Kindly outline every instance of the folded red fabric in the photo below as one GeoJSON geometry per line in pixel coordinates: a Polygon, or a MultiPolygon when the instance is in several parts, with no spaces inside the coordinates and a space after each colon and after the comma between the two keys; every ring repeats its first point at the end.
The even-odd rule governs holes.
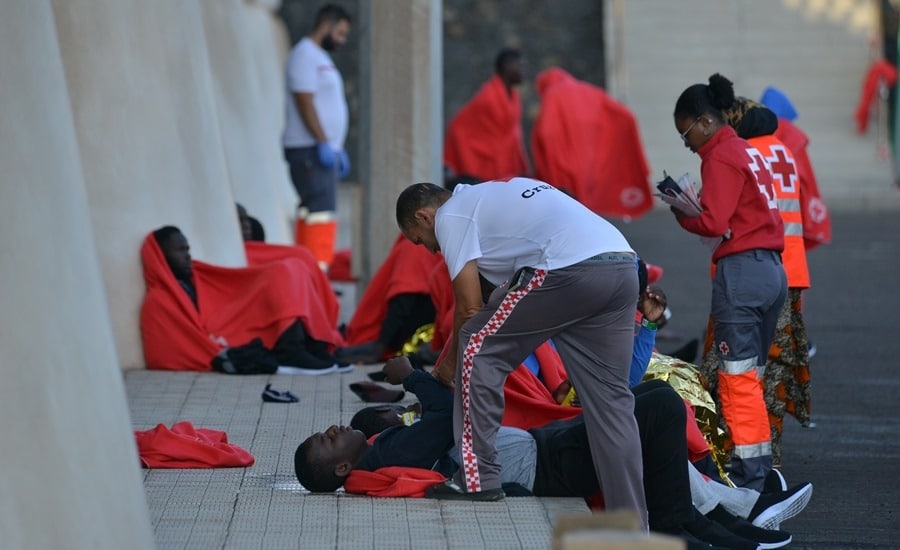
{"type": "Polygon", "coordinates": [[[193,261],[193,282],[196,288],[199,308],[195,307],[172,273],[152,233],[144,241],[141,250],[144,277],[147,289],[140,315],[140,325],[147,369],[212,371],[211,360],[224,347],[243,345],[259,336],[266,347],[271,348],[285,329],[299,318],[308,334],[313,338],[337,346],[344,343],[331,314],[325,311],[314,284],[310,284],[309,268],[302,260],[291,257],[247,268],[225,268],[198,261],[193,261]]]}
{"type": "Polygon", "coordinates": [[[229,443],[226,432],[202,428],[196,429],[191,422],[184,421],[173,424],[171,429],[160,423],[155,428],[143,431],[134,431],[142,466],[146,468],[201,468],[244,467],[251,466],[255,460],[251,454],[237,445],[229,443]]]}
{"type": "Polygon", "coordinates": [[[374,471],[352,470],[344,483],[344,488],[347,493],[379,497],[410,498],[422,498],[428,488],[446,480],[444,476],[438,472],[421,468],[397,466],[388,466],[374,471]]]}
{"type": "Polygon", "coordinates": [[[649,211],[653,206],[649,177],[649,167],[644,153],[636,119],[628,108],[611,97],[601,88],[577,79],[561,68],[550,68],[540,73],[536,80],[541,106],[531,133],[532,152],[536,177],[568,192],[590,209],[599,215],[635,219],[649,211]]]}

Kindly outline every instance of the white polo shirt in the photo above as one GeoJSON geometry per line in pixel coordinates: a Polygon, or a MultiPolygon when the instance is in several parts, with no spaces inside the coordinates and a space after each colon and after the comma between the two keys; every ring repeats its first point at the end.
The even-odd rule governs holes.
{"type": "Polygon", "coordinates": [[[319,121],[328,141],[336,151],[343,148],[347,132],[349,116],[341,75],[328,53],[306,36],[292,49],[288,57],[286,69],[286,121],[282,141],[283,147],[309,147],[316,144],[316,140],[303,123],[300,117],[293,94],[299,92],[312,93],[314,104],[319,121]]]}
{"type": "Polygon", "coordinates": [[[611,224],[568,195],[546,183],[528,178],[514,178],[506,182],[488,182],[476,185],[457,185],[451,198],[436,211],[435,234],[453,280],[469,260],[477,260],[479,272],[495,286],[507,280],[519,269],[525,266],[550,270],[564,268],[604,252],[634,252],[625,237],[611,224]]]}

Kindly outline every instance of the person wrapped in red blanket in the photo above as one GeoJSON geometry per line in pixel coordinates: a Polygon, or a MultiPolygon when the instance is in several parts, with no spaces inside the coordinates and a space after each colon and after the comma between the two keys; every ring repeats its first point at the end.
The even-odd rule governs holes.
{"type": "Polygon", "coordinates": [[[483,85],[474,97],[457,112],[448,125],[444,148],[444,163],[456,174],[476,177],[484,181],[528,174],[530,170],[525,152],[523,133],[521,124],[522,110],[520,95],[514,87],[521,84],[523,79],[523,69],[522,54],[518,50],[504,49],[498,55],[495,62],[495,75],[483,85]]]}
{"type": "Polygon", "coordinates": [[[628,219],[636,219],[651,210],[653,203],[649,181],[649,167],[645,157],[635,117],[628,108],[612,98],[601,88],[579,80],[561,68],[550,68],[540,73],[535,82],[541,101],[541,107],[532,129],[531,140],[536,179],[553,182],[555,186],[565,190],[597,214],[628,219]]]}
{"type": "Polygon", "coordinates": [[[388,256],[376,272],[361,298],[346,330],[346,339],[349,346],[336,351],[336,356],[342,361],[354,363],[376,363],[396,353],[420,326],[435,322],[435,310],[429,290],[429,275],[437,264],[443,263],[440,256],[414,244],[398,234],[388,256]]]}
{"type": "Polygon", "coordinates": [[[145,360],[148,369],[203,371],[212,371],[211,361],[225,348],[244,345],[257,338],[278,356],[279,364],[292,366],[306,373],[315,374],[335,371],[339,368],[327,348],[344,344],[341,335],[329,320],[311,284],[302,284],[308,269],[300,260],[290,258],[250,268],[224,268],[191,259],[188,241],[177,227],[165,226],[149,234],[142,245],[141,257],[147,291],[140,311],[140,323],[145,360]]]}
{"type": "Polygon", "coordinates": [[[260,222],[248,214],[245,208],[239,202],[236,207],[244,244],[248,266],[258,266],[288,258],[295,258],[302,262],[309,268],[307,272],[309,276],[302,279],[303,284],[312,284],[324,308],[330,326],[337,326],[340,308],[337,297],[327,275],[319,266],[318,261],[309,249],[302,245],[283,245],[266,243],[264,230],[260,222]]]}

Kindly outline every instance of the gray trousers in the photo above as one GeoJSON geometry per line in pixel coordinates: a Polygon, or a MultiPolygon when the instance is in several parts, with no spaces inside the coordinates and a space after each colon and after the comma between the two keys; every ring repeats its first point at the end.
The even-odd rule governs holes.
{"type": "Polygon", "coordinates": [[[786,277],[779,252],[757,249],[729,255],[718,260],[712,287],[711,315],[714,327],[714,345],[719,358],[718,389],[722,407],[721,411],[735,445],[729,478],[738,486],[761,490],[767,473],[772,467],[772,457],[770,427],[762,387],[757,380],[762,378],[778,319],[787,294],[786,277]]]}
{"type": "Polygon", "coordinates": [[[510,291],[503,284],[493,292],[486,306],[466,322],[460,330],[454,408],[454,431],[462,465],[456,480],[470,492],[499,488],[501,484],[501,470],[494,442],[504,409],[503,388],[506,376],[542,343],[552,337],[581,402],[596,473],[604,488],[606,508],[636,510],[647,530],[647,512],[643,488],[641,446],[634,411],[634,397],[628,386],[628,377],[633,349],[633,322],[638,293],[637,276],[633,256],[629,254],[607,254],[600,260],[588,260],[566,268],[550,271],[529,269],[522,287],[510,291]]]}

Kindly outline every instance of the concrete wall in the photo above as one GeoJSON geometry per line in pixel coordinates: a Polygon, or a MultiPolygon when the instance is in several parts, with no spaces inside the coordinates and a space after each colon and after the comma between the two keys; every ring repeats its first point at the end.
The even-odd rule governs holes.
{"type": "Polygon", "coordinates": [[[890,165],[876,153],[884,138],[875,128],[862,137],[856,135],[853,114],[859,96],[863,75],[877,50],[869,42],[877,32],[876,4],[867,0],[833,1],[792,0],[725,0],[643,1],[607,0],[607,13],[611,14],[609,41],[610,90],[633,109],[638,118],[654,180],[658,182],[664,169],[677,176],[687,170],[698,176],[699,158],[685,149],[674,128],[672,114],[677,97],[689,84],[706,82],[710,75],[717,71],[733,80],[737,94],[758,99],[766,85],[776,85],[791,97],[799,113],[798,124],[811,136],[810,153],[824,197],[835,202],[857,194],[890,187],[890,165]]]}
{"type": "MultiPolygon", "coordinates": [[[[138,247],[148,232],[166,223],[179,226],[189,239],[194,257],[222,265],[243,266],[244,257],[223,148],[223,142],[205,38],[202,9],[200,3],[164,2],[123,2],[119,0],[53,0],[53,5],[95,234],[122,368],[143,367],[137,314],[144,292],[138,247]]],[[[242,158],[231,164],[239,167],[242,158]]],[[[232,129],[239,124],[229,120],[232,129]]]]}
{"type": "Polygon", "coordinates": [[[0,5],[0,119],[0,251],[0,344],[3,378],[0,388],[0,465],[0,549],[34,548],[151,549],[153,541],[110,323],[110,318],[91,226],[89,207],[49,0],[16,0],[0,5]]]}
{"type": "Polygon", "coordinates": [[[234,198],[245,206],[250,214],[260,220],[266,231],[267,242],[293,243],[293,233],[288,228],[296,207],[297,196],[290,181],[286,164],[281,153],[280,134],[283,125],[284,101],[283,77],[280,70],[282,56],[277,29],[278,23],[267,6],[240,0],[207,0],[202,3],[204,28],[210,59],[216,109],[227,172],[234,198]]]}

